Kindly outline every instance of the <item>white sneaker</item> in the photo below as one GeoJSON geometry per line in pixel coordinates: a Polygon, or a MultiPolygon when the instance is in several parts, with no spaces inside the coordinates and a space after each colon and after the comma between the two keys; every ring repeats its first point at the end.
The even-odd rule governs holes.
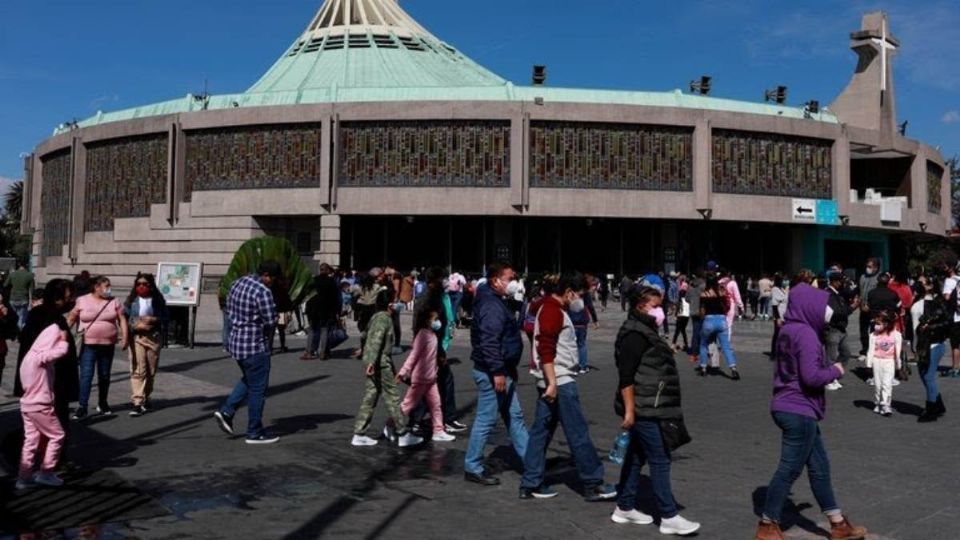
{"type": "Polygon", "coordinates": [[[617,507],[611,516],[611,520],[615,523],[624,524],[636,524],[643,525],[652,524],[654,521],[653,517],[637,510],[624,511],[617,507]]]}
{"type": "Polygon", "coordinates": [[[881,412],[881,408],[879,404],[878,404],[874,406],[873,412],[876,414],[880,414],[881,412]]]}
{"type": "Polygon", "coordinates": [[[892,384],[893,387],[899,386],[901,383],[899,380],[895,379],[893,379],[892,384]]]}
{"type": "Polygon", "coordinates": [[[874,384],[874,380],[873,378],[869,378],[866,380],[866,384],[870,386],[873,386],[874,384]]]}
{"type": "Polygon", "coordinates": [[[413,435],[412,432],[408,432],[398,438],[398,446],[402,448],[419,445],[423,442],[423,438],[413,435]]]}
{"type": "Polygon", "coordinates": [[[859,355],[858,357],[858,361],[861,362],[865,362],[867,359],[866,355],[859,355]]]}
{"type": "Polygon", "coordinates": [[[395,442],[397,439],[394,426],[386,425],[383,430],[383,437],[391,442],[395,442]]]}
{"type": "Polygon", "coordinates": [[[688,520],[679,515],[666,519],[662,519],[659,529],[662,534],[667,534],[683,536],[692,534],[701,528],[701,524],[694,522],[688,520]]]}
{"type": "Polygon", "coordinates": [[[18,479],[15,484],[15,490],[20,491],[26,490],[36,486],[35,481],[31,478],[26,480],[18,479]]]}
{"type": "Polygon", "coordinates": [[[432,437],[432,441],[437,442],[451,442],[456,440],[456,437],[448,433],[444,432],[438,432],[434,433],[432,437]]]}
{"type": "Polygon", "coordinates": [[[354,435],[351,442],[351,445],[357,447],[374,446],[378,444],[378,441],[364,435],[354,435]]]}
{"type": "Polygon", "coordinates": [[[33,477],[33,482],[40,485],[55,487],[60,487],[64,484],[63,480],[51,472],[45,472],[41,471],[36,473],[33,477]]]}
{"type": "Polygon", "coordinates": [[[827,385],[825,388],[830,391],[836,391],[842,388],[842,386],[839,382],[835,380],[827,385]]]}

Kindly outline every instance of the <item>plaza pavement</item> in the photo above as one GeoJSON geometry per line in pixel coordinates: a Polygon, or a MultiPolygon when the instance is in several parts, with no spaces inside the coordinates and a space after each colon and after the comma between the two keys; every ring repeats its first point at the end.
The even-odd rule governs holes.
{"type": "MultiPolygon", "coordinates": [[[[128,391],[126,357],[118,352],[111,395],[118,417],[91,419],[76,429],[75,460],[85,467],[110,469],[158,500],[171,513],[164,517],[107,525],[103,530],[106,538],[264,538],[659,538],[656,526],[625,526],[609,522],[614,503],[585,503],[572,488],[577,479],[560,429],[549,453],[549,479],[556,483],[561,496],[547,501],[519,501],[517,472],[503,471],[501,487],[486,488],[464,482],[462,464],[468,433],[454,442],[404,451],[387,445],[358,449],[349,446],[355,411],[361,397],[363,376],[358,362],[347,357],[357,343],[355,328],[350,340],[328,362],[299,362],[303,338],[291,337],[292,352],[274,357],[266,416],[267,427],[284,437],[279,444],[257,447],[221,434],[210,416],[238,377],[237,365],[223,353],[212,331],[199,335],[211,345],[163,352],[155,397],[159,409],[139,419],[129,418],[124,403],[128,391]]],[[[924,394],[917,376],[894,390],[897,414],[888,419],[870,413],[872,388],[848,374],[845,388],[829,396],[828,417],[822,426],[833,467],[833,479],[839,502],[854,521],[870,527],[872,539],[927,540],[960,538],[956,453],[960,399],[960,380],[940,379],[949,414],[940,422],[923,425],[915,423],[924,394]]],[[[684,516],[703,523],[700,539],[752,539],[759,504],[779,456],[779,434],[768,414],[772,364],[762,352],[768,348],[771,322],[738,322],[733,334],[743,380],[736,382],[721,376],[697,378],[685,356],[679,356],[686,419],[694,440],[675,454],[671,480],[684,516]]],[[[597,451],[605,456],[620,428],[612,406],[616,383],[612,342],[623,316],[618,307],[601,314],[601,329],[589,331],[590,359],[599,369],[579,379],[581,396],[597,451]]],[[[787,537],[797,539],[829,537],[804,476],[794,487],[787,537]]],[[[452,350],[458,402],[469,425],[476,396],[470,374],[468,331],[457,333],[452,350]]],[[[10,396],[15,343],[0,388],[0,435],[15,423],[17,403],[10,396]]],[[[510,467],[512,451],[500,425],[488,449],[493,470],[510,467]]],[[[536,392],[529,375],[523,373],[519,390],[529,424],[536,392]]],[[[620,469],[605,459],[608,481],[615,482],[620,469]]],[[[404,317],[404,345],[410,346],[409,316],[404,317]]],[[[381,427],[385,414],[382,403],[373,425],[381,427]]],[[[245,408],[236,416],[236,427],[245,427],[245,408]]],[[[653,510],[648,488],[643,510],[653,510]]]]}

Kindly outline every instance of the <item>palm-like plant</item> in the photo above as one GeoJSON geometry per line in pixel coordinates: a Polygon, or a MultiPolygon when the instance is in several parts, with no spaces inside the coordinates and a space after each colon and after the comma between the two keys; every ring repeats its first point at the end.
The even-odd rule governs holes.
{"type": "Polygon", "coordinates": [[[280,265],[284,280],[288,287],[288,294],[295,305],[302,302],[314,294],[313,283],[313,277],[309,269],[303,262],[294,246],[284,238],[267,236],[252,239],[244,243],[235,254],[227,271],[220,283],[219,294],[221,298],[226,298],[233,283],[238,279],[244,276],[255,272],[262,262],[271,260],[276,262],[280,265]]]}
{"type": "Polygon", "coordinates": [[[22,180],[12,183],[4,197],[4,205],[5,215],[8,221],[15,223],[19,223],[21,219],[22,213],[24,188],[22,180]]]}

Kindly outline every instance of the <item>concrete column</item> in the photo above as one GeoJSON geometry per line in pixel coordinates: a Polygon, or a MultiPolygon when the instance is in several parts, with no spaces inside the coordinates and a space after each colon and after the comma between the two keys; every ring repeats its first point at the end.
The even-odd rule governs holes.
{"type": "Polygon", "coordinates": [[[175,135],[174,140],[172,176],[171,180],[172,186],[171,190],[172,198],[172,216],[174,225],[179,221],[182,207],[181,203],[184,199],[186,186],[186,135],[183,129],[182,124],[178,121],[172,129],[175,135]]]}
{"type": "Polygon", "coordinates": [[[712,177],[712,130],[709,120],[702,118],[696,121],[693,137],[693,191],[697,209],[711,209],[712,177]]]}
{"type": "Polygon", "coordinates": [[[341,246],[341,215],[324,215],[320,217],[320,241],[319,250],[314,253],[313,259],[319,263],[326,263],[335,266],[340,266],[341,246]]]}
{"type": "Polygon", "coordinates": [[[527,170],[528,134],[527,130],[528,124],[526,116],[521,110],[511,116],[510,144],[510,179],[511,205],[520,210],[527,202],[525,192],[528,174],[527,170]]]}
{"type": "Polygon", "coordinates": [[[331,200],[331,187],[332,177],[331,162],[332,158],[331,153],[332,129],[333,117],[327,116],[322,119],[321,130],[321,141],[320,174],[319,182],[320,188],[320,204],[328,209],[330,208],[331,200]]]}
{"type": "Polygon", "coordinates": [[[851,212],[851,206],[849,192],[851,184],[850,171],[850,142],[844,129],[842,136],[834,141],[831,154],[832,164],[833,198],[838,202],[838,214],[841,215],[849,216],[851,212]]]}
{"type": "Polygon", "coordinates": [[[75,264],[78,256],[79,245],[83,243],[85,228],[86,173],[86,149],[81,136],[74,137],[71,188],[71,217],[69,221],[68,240],[68,255],[71,264],[75,264]]]}
{"type": "MultiPolygon", "coordinates": [[[[929,197],[927,191],[927,156],[922,147],[920,147],[912,162],[910,170],[910,217],[917,217],[919,221],[910,219],[910,227],[919,229],[919,222],[927,223],[928,207],[929,197]]],[[[908,224],[901,223],[901,227],[908,224]]]]}

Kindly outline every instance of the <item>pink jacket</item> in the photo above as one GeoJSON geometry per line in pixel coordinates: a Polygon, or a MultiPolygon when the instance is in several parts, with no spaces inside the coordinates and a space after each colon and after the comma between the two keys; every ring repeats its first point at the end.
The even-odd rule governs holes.
{"type": "Polygon", "coordinates": [[[729,329],[731,327],[736,315],[738,309],[743,309],[744,306],[737,282],[733,280],[724,278],[721,282],[721,285],[725,287],[729,301],[729,308],[726,317],[729,329]]]}
{"type": "Polygon", "coordinates": [[[431,329],[421,329],[416,335],[412,345],[412,349],[399,373],[402,378],[411,377],[411,384],[432,384],[436,382],[438,369],[437,358],[437,336],[431,329]]]}
{"type": "Polygon", "coordinates": [[[62,338],[61,331],[56,324],[49,326],[38,336],[33,345],[24,358],[19,372],[24,391],[21,401],[21,410],[25,412],[39,412],[54,406],[53,384],[54,380],[54,362],[66,355],[68,351],[68,342],[62,338]]]}

